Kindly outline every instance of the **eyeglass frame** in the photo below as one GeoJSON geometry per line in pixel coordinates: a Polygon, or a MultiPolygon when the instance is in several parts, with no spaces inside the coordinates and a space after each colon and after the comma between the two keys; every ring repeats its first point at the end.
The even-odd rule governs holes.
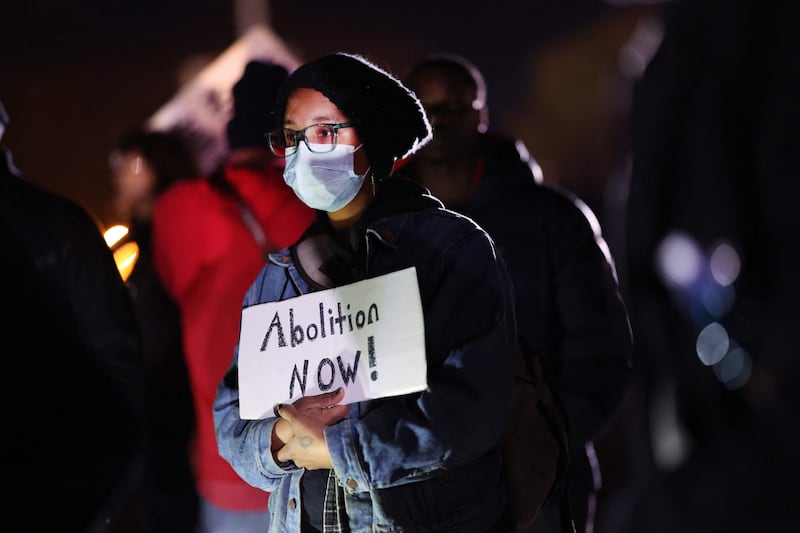
{"type": "MultiPolygon", "coordinates": [[[[287,128],[282,128],[270,131],[265,134],[267,138],[270,151],[277,157],[286,158],[286,153],[285,148],[283,155],[279,155],[274,149],[272,139],[272,135],[281,132],[285,138],[288,131],[294,142],[295,147],[299,145],[298,137],[300,137],[310,151],[315,153],[327,153],[333,151],[338,142],[338,130],[344,128],[350,128],[355,127],[353,123],[349,122],[343,122],[341,123],[317,123],[309,125],[299,130],[294,130],[287,128]],[[328,145],[332,147],[325,152],[321,152],[311,148],[310,144],[305,134],[306,130],[316,126],[326,126],[332,128],[334,135],[333,142],[328,145]]],[[[289,147],[287,146],[284,144],[284,148],[289,147]]]]}

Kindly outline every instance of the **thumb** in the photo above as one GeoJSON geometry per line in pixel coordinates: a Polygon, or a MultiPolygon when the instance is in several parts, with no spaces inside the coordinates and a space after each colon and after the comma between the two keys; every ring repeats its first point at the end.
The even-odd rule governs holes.
{"type": "Polygon", "coordinates": [[[345,393],[343,387],[340,387],[336,390],[331,392],[324,395],[325,399],[327,403],[326,407],[332,407],[340,402],[344,399],[345,393]]]}

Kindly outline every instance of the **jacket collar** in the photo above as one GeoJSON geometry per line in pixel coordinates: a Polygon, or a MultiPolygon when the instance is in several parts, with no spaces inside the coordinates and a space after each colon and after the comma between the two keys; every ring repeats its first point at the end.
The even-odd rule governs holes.
{"type": "Polygon", "coordinates": [[[395,176],[381,182],[375,200],[364,213],[361,218],[351,229],[351,242],[363,242],[363,235],[368,234],[373,236],[385,244],[390,245],[399,237],[409,218],[413,213],[428,209],[444,209],[443,204],[436,198],[431,195],[429,190],[422,186],[401,176],[395,176]]]}
{"type": "MultiPolygon", "coordinates": [[[[347,235],[342,235],[333,228],[325,212],[320,210],[316,219],[298,240],[298,244],[309,239],[314,239],[325,233],[338,247],[353,254],[357,261],[365,257],[366,251],[365,246],[368,239],[374,240],[389,248],[396,248],[395,241],[399,238],[413,213],[427,209],[444,209],[443,204],[424,187],[401,176],[395,176],[381,182],[374,201],[363,214],[361,218],[349,231],[347,235]]],[[[278,252],[269,256],[271,262],[283,266],[290,266],[293,258],[291,253],[278,252]]],[[[291,249],[297,249],[295,244],[291,249]]]]}

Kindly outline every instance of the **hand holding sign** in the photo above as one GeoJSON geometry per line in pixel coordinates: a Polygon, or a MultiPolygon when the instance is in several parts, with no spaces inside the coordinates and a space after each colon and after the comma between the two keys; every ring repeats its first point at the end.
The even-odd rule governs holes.
{"type": "Polygon", "coordinates": [[[277,452],[273,451],[277,460],[282,462],[291,461],[297,466],[312,469],[332,468],[332,464],[324,433],[324,428],[342,419],[350,411],[346,405],[337,405],[344,397],[344,390],[340,388],[336,392],[302,398],[292,405],[284,405],[277,408],[278,415],[291,426],[292,435],[277,452]]]}
{"type": "MultiPolygon", "coordinates": [[[[340,388],[333,392],[314,396],[304,397],[294,402],[293,407],[306,416],[313,418],[326,425],[332,425],[345,417],[349,412],[349,407],[345,405],[339,405],[344,397],[344,390],[340,388]]],[[[290,423],[286,420],[280,420],[274,425],[271,448],[277,460],[277,451],[294,437],[294,431],[290,423]]],[[[278,411],[283,405],[276,406],[275,415],[279,416],[278,411]]]]}
{"type": "Polygon", "coordinates": [[[425,390],[427,383],[426,374],[424,320],[415,268],[410,268],[344,286],[303,295],[283,301],[254,305],[243,310],[239,343],[239,360],[240,416],[244,419],[257,419],[273,416],[273,405],[291,403],[300,398],[317,395],[342,387],[345,392],[344,404],[425,390]]]}
{"type": "MultiPolygon", "coordinates": [[[[344,398],[344,389],[340,388],[332,392],[313,396],[307,396],[299,399],[291,405],[297,410],[297,411],[326,425],[330,425],[344,418],[349,412],[349,407],[346,405],[339,405],[344,398]]],[[[285,406],[280,404],[276,409],[276,415],[278,409],[285,406]]]]}

